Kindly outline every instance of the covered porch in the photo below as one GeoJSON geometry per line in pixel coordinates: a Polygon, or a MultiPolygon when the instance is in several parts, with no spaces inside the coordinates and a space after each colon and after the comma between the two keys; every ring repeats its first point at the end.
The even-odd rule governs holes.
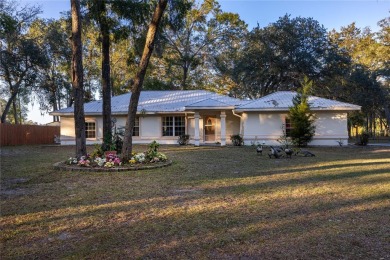
{"type": "Polygon", "coordinates": [[[234,106],[229,105],[219,101],[211,99],[207,99],[190,105],[185,107],[186,112],[190,112],[193,113],[193,117],[189,117],[189,130],[188,134],[193,138],[193,142],[195,146],[217,144],[224,146],[230,141],[230,135],[240,133],[240,127],[241,121],[240,117],[233,112],[234,106]]]}

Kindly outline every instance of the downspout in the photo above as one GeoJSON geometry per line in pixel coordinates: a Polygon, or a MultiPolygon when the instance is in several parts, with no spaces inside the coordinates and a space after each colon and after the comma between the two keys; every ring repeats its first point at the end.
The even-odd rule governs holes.
{"type": "Polygon", "coordinates": [[[244,129],[244,123],[242,119],[242,116],[235,113],[234,109],[233,108],[232,113],[233,115],[239,117],[240,119],[240,135],[243,135],[244,129]]]}

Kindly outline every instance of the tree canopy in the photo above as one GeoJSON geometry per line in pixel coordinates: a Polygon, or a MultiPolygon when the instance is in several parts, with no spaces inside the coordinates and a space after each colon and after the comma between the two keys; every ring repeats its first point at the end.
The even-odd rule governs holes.
{"type": "MultiPolygon", "coordinates": [[[[355,23],[346,25],[339,30],[328,31],[314,18],[292,17],[287,14],[267,26],[258,26],[250,30],[238,14],[223,11],[217,0],[206,0],[202,1],[188,0],[183,1],[169,0],[156,33],[154,53],[151,57],[143,82],[143,89],[205,89],[236,97],[253,99],[281,90],[298,90],[305,75],[313,82],[312,94],[326,98],[335,99],[361,105],[365,120],[365,128],[373,134],[390,126],[390,48],[389,44],[390,16],[378,21],[379,31],[374,32],[368,28],[358,28],[355,23]]],[[[0,66],[2,122],[19,123],[26,111],[26,104],[38,101],[41,111],[50,111],[75,104],[71,86],[71,17],[69,12],[58,19],[38,19],[39,8],[32,6],[22,6],[12,1],[1,1],[0,24],[1,61],[0,66]],[[36,93],[37,99],[30,98],[36,93]]],[[[141,62],[149,24],[157,1],[106,0],[102,1],[82,0],[80,12],[82,41],[84,101],[91,101],[100,95],[105,101],[111,96],[131,91],[141,62]]],[[[107,109],[105,133],[109,131],[110,113],[107,109]]]]}

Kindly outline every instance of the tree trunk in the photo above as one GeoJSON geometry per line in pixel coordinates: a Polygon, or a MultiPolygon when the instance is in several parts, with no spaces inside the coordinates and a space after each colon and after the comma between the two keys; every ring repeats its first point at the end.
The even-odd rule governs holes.
{"type": "Polygon", "coordinates": [[[182,66],[183,70],[183,72],[182,85],[181,83],[182,87],[182,90],[187,90],[187,82],[189,67],[187,64],[187,62],[184,62],[186,63],[182,66]]]}
{"type": "MultiPolygon", "coordinates": [[[[58,109],[58,105],[57,101],[56,88],[53,83],[50,88],[50,99],[52,102],[52,107],[53,111],[59,110],[58,109]]],[[[58,116],[53,116],[53,122],[57,122],[58,116]]]]}
{"type": "Polygon", "coordinates": [[[15,99],[17,95],[17,91],[16,91],[14,92],[13,92],[4,109],[3,113],[1,117],[1,123],[6,123],[6,118],[11,106],[11,105],[15,99]]]}
{"type": "Polygon", "coordinates": [[[12,102],[13,110],[14,124],[19,124],[18,115],[17,106],[16,102],[17,100],[15,97],[12,102]]]}
{"type": "Polygon", "coordinates": [[[80,4],[79,0],[71,0],[72,31],[72,37],[71,41],[72,47],[72,82],[74,101],[74,111],[75,129],[76,151],[76,157],[79,158],[84,155],[86,155],[86,138],[85,127],[84,104],[83,75],[82,53],[81,30],[81,25],[80,4]]]}
{"type": "Polygon", "coordinates": [[[390,125],[390,110],[389,105],[388,105],[385,103],[383,104],[385,117],[387,122],[387,127],[389,127],[390,125]]]}
{"type": "Polygon", "coordinates": [[[132,148],[132,135],[135,121],[139,98],[141,92],[144,79],[150,58],[153,51],[156,33],[164,11],[167,5],[168,0],[159,0],[156,7],[153,15],[152,20],[149,26],[143,53],[134,82],[132,86],[132,94],[130,99],[130,103],[128,109],[128,114],[126,123],[126,127],[124,137],[124,141],[122,151],[122,160],[127,161],[131,158],[132,148]]]}
{"type": "Polygon", "coordinates": [[[103,106],[102,110],[103,114],[103,139],[104,143],[109,145],[112,144],[112,137],[111,104],[111,94],[110,71],[110,42],[109,27],[106,15],[106,4],[103,0],[99,2],[99,16],[100,30],[102,38],[102,82],[103,106]]]}
{"type": "MultiPolygon", "coordinates": [[[[55,97],[54,100],[53,107],[53,111],[54,111],[58,110],[57,101],[55,97]]],[[[58,122],[59,120],[58,121],[58,116],[53,116],[53,122],[58,122]]]]}

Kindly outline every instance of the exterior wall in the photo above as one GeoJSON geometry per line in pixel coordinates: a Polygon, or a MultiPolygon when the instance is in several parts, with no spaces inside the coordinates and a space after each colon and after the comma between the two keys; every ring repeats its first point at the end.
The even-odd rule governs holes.
{"type": "MultiPolygon", "coordinates": [[[[60,139],[61,145],[75,145],[75,129],[74,118],[71,116],[61,116],[60,121],[60,139]]],[[[87,138],[86,143],[88,145],[90,144],[101,143],[103,139],[102,128],[102,117],[87,117],[85,118],[86,122],[95,122],[96,130],[96,137],[94,138],[87,138]]]]}
{"type": "MultiPolygon", "coordinates": [[[[281,145],[277,141],[283,134],[282,126],[284,125],[287,113],[278,113],[274,112],[262,113],[243,113],[243,123],[244,127],[243,136],[245,145],[250,145],[253,143],[264,143],[267,145],[281,145]]],[[[338,145],[338,141],[342,141],[344,144],[348,144],[347,117],[347,112],[336,112],[328,111],[326,112],[319,112],[315,114],[316,118],[315,124],[316,126],[316,131],[312,141],[308,145],[334,146],[338,145]]]]}
{"type": "Polygon", "coordinates": [[[273,112],[263,113],[254,113],[243,113],[243,136],[245,145],[250,145],[253,143],[264,143],[268,145],[277,145],[279,144],[276,140],[280,138],[283,134],[282,127],[284,123],[285,118],[287,114],[282,114],[273,112]]]}
{"type": "MultiPolygon", "coordinates": [[[[140,123],[140,136],[133,136],[133,144],[147,144],[157,139],[160,144],[177,144],[178,136],[162,136],[162,116],[152,116],[147,115],[139,117],[140,123]]],[[[66,117],[61,115],[61,135],[60,139],[62,145],[75,145],[75,141],[74,120],[72,116],[66,117]]],[[[86,141],[87,145],[99,143],[103,142],[102,116],[97,117],[86,117],[86,122],[95,122],[96,130],[96,138],[88,138],[86,141]]],[[[113,116],[116,120],[115,128],[124,128],[126,123],[126,116],[113,116]]]]}
{"type": "Polygon", "coordinates": [[[240,134],[240,127],[241,121],[240,117],[235,116],[231,111],[227,112],[226,113],[226,142],[227,144],[231,144],[232,143],[230,139],[230,137],[231,135],[240,134]]]}
{"type": "MultiPolygon", "coordinates": [[[[138,144],[146,144],[157,139],[160,144],[177,144],[178,136],[162,136],[162,115],[145,115],[139,117],[140,123],[140,136],[133,136],[133,143],[138,144]]],[[[69,117],[61,116],[61,145],[75,145],[74,135],[74,119],[70,115],[69,117]]],[[[211,112],[200,112],[201,116],[199,124],[200,126],[200,143],[204,143],[204,120],[205,116],[215,116],[216,120],[215,135],[216,137],[215,142],[221,142],[220,130],[220,111],[213,111],[211,112]]],[[[229,135],[238,134],[240,130],[240,118],[233,115],[231,111],[226,111],[226,143],[231,143],[229,135]]],[[[101,143],[103,141],[102,116],[96,117],[86,117],[86,122],[95,122],[96,130],[96,138],[87,139],[87,144],[101,143]]],[[[190,135],[190,143],[194,144],[195,124],[194,114],[187,112],[186,127],[187,134],[190,135]]],[[[115,126],[117,129],[124,128],[126,123],[126,116],[113,116],[116,120],[115,126]]],[[[171,114],[173,116],[179,114],[171,114]]]]}
{"type": "MultiPolygon", "coordinates": [[[[236,134],[240,133],[240,123],[242,123],[242,132],[245,145],[250,145],[253,143],[264,143],[267,145],[280,145],[277,141],[283,133],[282,129],[287,113],[279,113],[275,112],[261,113],[255,112],[242,114],[242,121],[230,111],[226,111],[226,143],[231,144],[230,136],[236,134]]],[[[336,112],[329,111],[316,113],[316,133],[310,145],[322,145],[333,146],[338,145],[338,141],[342,141],[346,145],[348,141],[347,120],[347,112],[336,112]]],[[[177,144],[178,136],[162,137],[162,116],[150,115],[140,116],[140,136],[133,136],[133,143],[138,144],[142,143],[146,144],[157,139],[160,144],[177,144]]],[[[69,117],[61,116],[61,145],[75,145],[74,135],[74,119],[70,115],[69,117]]],[[[200,144],[204,143],[204,124],[203,119],[207,116],[216,116],[216,137],[215,142],[220,142],[220,111],[216,111],[210,112],[204,111],[200,113],[200,144]]],[[[102,128],[102,116],[96,117],[86,117],[87,122],[95,122],[96,126],[96,138],[91,138],[87,139],[87,144],[101,143],[103,139],[102,128]]],[[[194,144],[195,122],[193,114],[187,114],[186,127],[187,134],[190,134],[190,143],[194,144]]],[[[126,116],[114,116],[116,119],[116,128],[125,127],[126,116]]]]}
{"type": "MultiPolygon", "coordinates": [[[[139,127],[140,127],[139,131],[140,135],[138,136],[133,136],[133,144],[146,144],[151,142],[156,139],[161,144],[176,144],[178,137],[174,136],[170,137],[162,137],[162,116],[148,115],[144,115],[139,117],[139,127]]],[[[117,117],[117,127],[125,127],[126,121],[126,116],[117,117]]]]}
{"type": "Polygon", "coordinates": [[[315,123],[316,127],[316,133],[310,145],[322,145],[333,146],[338,145],[338,141],[342,141],[346,145],[348,142],[347,117],[347,112],[325,112],[316,114],[316,119],[315,123]]]}

